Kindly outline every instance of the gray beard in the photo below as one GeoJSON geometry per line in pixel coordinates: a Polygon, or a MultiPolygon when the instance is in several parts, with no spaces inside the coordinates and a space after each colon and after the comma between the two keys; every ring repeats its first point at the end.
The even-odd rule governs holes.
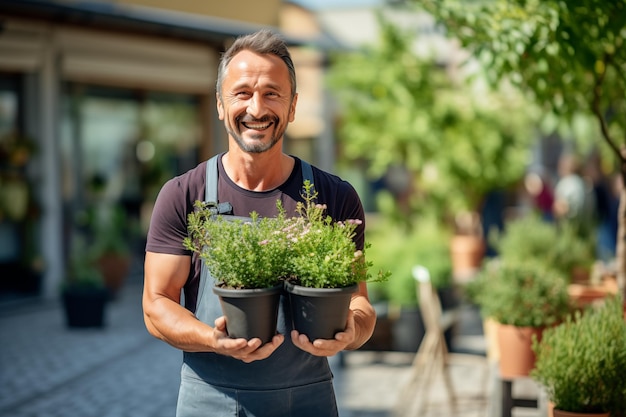
{"type": "Polygon", "coordinates": [[[255,154],[266,152],[272,148],[280,141],[280,137],[273,135],[271,141],[268,143],[264,143],[260,142],[252,144],[248,144],[237,134],[230,129],[227,130],[229,135],[233,138],[241,150],[247,153],[257,153],[255,154]]]}

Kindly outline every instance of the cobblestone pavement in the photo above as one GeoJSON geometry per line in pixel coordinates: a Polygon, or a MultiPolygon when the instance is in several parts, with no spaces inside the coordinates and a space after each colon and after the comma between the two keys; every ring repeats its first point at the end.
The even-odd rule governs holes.
{"type": "Polygon", "coordinates": [[[109,303],[105,329],[86,329],[70,330],[65,326],[64,317],[59,303],[50,301],[43,305],[25,306],[16,310],[4,311],[0,319],[0,332],[2,339],[0,350],[0,415],[16,417],[27,416],[100,416],[174,416],[181,356],[176,350],[152,338],[143,327],[140,300],[140,288],[133,286],[125,289],[119,297],[109,303]]]}
{"type": "MultiPolygon", "coordinates": [[[[57,300],[24,302],[8,306],[0,305],[0,417],[173,417],[175,413],[181,355],[179,351],[150,336],[144,328],[141,310],[141,287],[138,279],[127,285],[116,299],[110,302],[104,329],[70,329],[66,327],[60,304],[57,300]]],[[[392,417],[399,390],[408,378],[413,354],[398,352],[357,352],[347,353],[340,362],[336,357],[331,359],[341,417],[392,417]]],[[[461,417],[487,417],[488,392],[480,389],[476,381],[480,373],[474,368],[453,370],[454,384],[459,387],[461,417]]],[[[452,415],[441,381],[432,381],[428,409],[422,417],[446,417],[452,415]]],[[[513,414],[534,417],[536,414],[513,414]]]]}

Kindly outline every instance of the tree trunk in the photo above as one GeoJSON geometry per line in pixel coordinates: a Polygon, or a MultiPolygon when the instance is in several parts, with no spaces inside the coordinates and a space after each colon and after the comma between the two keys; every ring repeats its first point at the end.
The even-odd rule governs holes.
{"type": "Polygon", "coordinates": [[[618,213],[618,231],[616,252],[617,272],[617,282],[619,288],[622,293],[624,302],[626,302],[626,223],[626,164],[622,162],[622,168],[621,172],[622,178],[622,188],[620,192],[620,199],[618,213]]]}

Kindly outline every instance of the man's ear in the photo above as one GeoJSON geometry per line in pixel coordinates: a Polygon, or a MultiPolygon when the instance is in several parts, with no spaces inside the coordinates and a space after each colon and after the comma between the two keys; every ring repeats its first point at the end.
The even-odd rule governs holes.
{"type": "Polygon", "coordinates": [[[293,122],[295,119],[296,106],[297,102],[298,95],[297,92],[294,96],[293,100],[292,100],[289,112],[289,122],[293,122]]]}
{"type": "Polygon", "coordinates": [[[223,103],[219,94],[220,93],[216,93],[216,96],[217,108],[219,120],[224,120],[224,112],[223,103]]]}

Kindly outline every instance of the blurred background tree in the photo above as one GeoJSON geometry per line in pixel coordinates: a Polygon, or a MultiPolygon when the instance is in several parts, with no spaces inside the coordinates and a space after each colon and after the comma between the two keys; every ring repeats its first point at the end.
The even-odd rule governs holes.
{"type": "Polygon", "coordinates": [[[380,36],[378,44],[335,57],[329,70],[329,82],[340,103],[340,126],[339,137],[346,160],[362,162],[372,179],[386,177],[394,198],[380,192],[378,209],[387,216],[412,227],[419,217],[435,215],[440,224],[451,228],[458,213],[478,210],[488,192],[510,186],[521,178],[530,158],[530,146],[535,137],[532,119],[534,110],[514,88],[490,88],[484,81],[469,82],[466,76],[458,72],[453,63],[439,62],[434,55],[424,56],[417,53],[415,34],[401,29],[379,14],[380,36]]]}
{"type": "MultiPolygon", "coordinates": [[[[479,61],[492,85],[499,85],[504,79],[526,92],[526,97],[541,107],[546,117],[571,127],[581,117],[595,117],[603,139],[619,165],[623,183],[626,178],[626,157],[624,150],[626,139],[626,36],[626,1],[581,0],[574,2],[551,0],[496,0],[471,2],[454,0],[420,0],[419,5],[443,23],[450,36],[457,39],[479,61]]],[[[625,240],[626,192],[622,189],[619,217],[619,228],[616,253],[619,286],[626,295],[626,253],[625,240]]]]}

